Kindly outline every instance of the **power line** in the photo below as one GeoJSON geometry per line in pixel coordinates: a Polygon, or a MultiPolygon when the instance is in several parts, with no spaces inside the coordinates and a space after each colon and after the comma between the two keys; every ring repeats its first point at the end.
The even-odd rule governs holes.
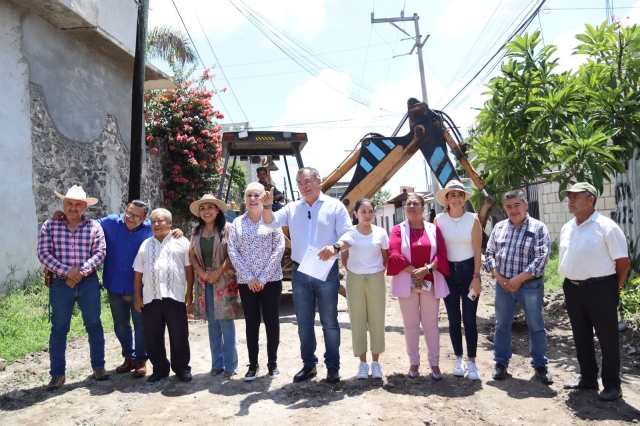
{"type": "MultiPolygon", "coordinates": [[[[175,0],[172,0],[173,5],[187,34],[200,61],[205,69],[207,68],[204,63],[200,54],[186,25],[185,24],[183,19],[175,3],[175,0]]],[[[235,121],[231,119],[231,116],[222,99],[219,95],[218,98],[226,112],[227,112],[226,117],[228,117],[231,122],[235,121]]],[[[215,92],[219,92],[213,83],[213,82],[210,82],[215,92]]]]}
{"type": "MultiPolygon", "coordinates": [[[[263,16],[249,7],[241,0],[230,0],[231,4],[243,15],[279,49],[306,71],[318,79],[322,83],[339,93],[346,96],[353,101],[369,107],[371,103],[365,100],[355,92],[354,88],[349,88],[346,93],[332,85],[319,76],[312,67],[319,67],[310,58],[315,59],[325,66],[337,72],[341,72],[329,63],[318,54],[305,46],[295,38],[263,16]],[[302,59],[296,50],[305,52],[311,55],[302,59]]],[[[359,86],[368,92],[373,93],[373,89],[367,87],[360,82],[354,80],[354,85],[359,86]]],[[[378,107],[381,110],[396,113],[395,111],[391,111],[378,107]]]]}
{"type": "Polygon", "coordinates": [[[214,58],[219,68],[222,73],[224,78],[227,82],[227,84],[246,121],[246,122],[250,122],[236,95],[234,90],[232,89],[231,84],[227,78],[214,50],[206,33],[198,16],[198,14],[193,6],[193,4],[190,0],[190,3],[195,14],[197,20],[203,33],[208,44],[214,56],[214,58]]]}
{"type": "Polygon", "coordinates": [[[503,50],[507,43],[512,39],[515,34],[520,34],[524,31],[537,15],[544,4],[547,0],[541,0],[539,4],[535,6],[535,10],[527,15],[527,16],[518,27],[485,64],[467,83],[442,109],[443,110],[458,98],[462,92],[466,90],[469,86],[492,62],[501,52],[503,56],[495,63],[490,72],[499,64],[506,54],[503,50]]]}

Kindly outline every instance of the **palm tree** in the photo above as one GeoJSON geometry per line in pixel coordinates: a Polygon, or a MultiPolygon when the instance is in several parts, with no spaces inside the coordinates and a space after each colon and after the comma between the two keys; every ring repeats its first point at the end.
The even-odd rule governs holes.
{"type": "Polygon", "coordinates": [[[148,32],[147,37],[147,58],[160,58],[166,60],[173,55],[176,62],[180,62],[184,68],[185,63],[191,64],[197,62],[197,56],[188,37],[179,31],[171,27],[165,26],[161,27],[155,27],[148,32]]]}

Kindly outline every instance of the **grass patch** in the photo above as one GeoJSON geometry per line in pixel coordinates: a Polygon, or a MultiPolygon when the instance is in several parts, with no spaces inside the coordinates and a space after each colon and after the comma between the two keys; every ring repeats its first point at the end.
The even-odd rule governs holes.
{"type": "MultiPolygon", "coordinates": [[[[5,358],[8,364],[30,353],[38,352],[49,346],[49,337],[51,325],[48,321],[49,290],[44,285],[44,278],[42,273],[30,274],[21,282],[13,278],[14,271],[9,275],[8,280],[0,284],[0,288],[6,289],[6,293],[0,295],[0,358],[5,358]]],[[[105,333],[113,330],[113,322],[108,303],[106,291],[101,291],[101,319],[105,333]]],[[[72,316],[70,332],[68,338],[87,335],[82,321],[82,317],[76,303],[72,316]]],[[[100,278],[102,274],[100,270],[99,274],[100,278]]]]}
{"type": "Polygon", "coordinates": [[[547,266],[544,273],[544,279],[545,291],[553,293],[562,290],[564,278],[557,273],[558,269],[559,257],[557,253],[551,254],[547,266]]]}

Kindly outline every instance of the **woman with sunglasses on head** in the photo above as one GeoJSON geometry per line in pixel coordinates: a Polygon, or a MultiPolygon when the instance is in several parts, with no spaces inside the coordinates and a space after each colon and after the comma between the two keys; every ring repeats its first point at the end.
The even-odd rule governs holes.
{"type": "Polygon", "coordinates": [[[407,352],[410,361],[409,378],[419,377],[420,353],[419,343],[420,335],[420,324],[422,326],[427,347],[432,379],[438,381],[443,378],[439,368],[439,336],[438,319],[439,301],[448,295],[449,291],[444,276],[449,275],[449,269],[446,246],[439,229],[434,225],[424,220],[424,199],[418,194],[408,194],[405,207],[406,220],[393,227],[390,237],[387,275],[392,276],[391,293],[397,297],[403,319],[407,352]]]}
{"type": "Polygon", "coordinates": [[[347,301],[352,334],[352,344],[354,356],[359,357],[360,361],[357,378],[366,380],[369,376],[369,366],[367,362],[367,328],[369,331],[372,356],[371,377],[375,379],[383,379],[383,373],[379,360],[379,356],[385,349],[385,323],[386,287],[384,274],[389,256],[389,239],[384,229],[371,224],[374,218],[374,207],[371,200],[363,198],[355,203],[353,212],[354,216],[354,226],[348,234],[340,238],[351,246],[346,250],[342,251],[342,262],[347,271],[347,283],[346,287],[347,301]]]}
{"type": "Polygon", "coordinates": [[[249,355],[249,365],[244,381],[254,381],[259,373],[258,355],[259,351],[259,333],[261,317],[264,321],[266,330],[268,361],[267,365],[269,377],[274,378],[279,376],[277,365],[277,353],[280,335],[279,311],[282,288],[282,276],[281,261],[285,247],[284,236],[280,228],[268,228],[262,218],[263,206],[259,198],[265,193],[264,186],[258,182],[248,184],[245,193],[246,213],[234,220],[231,229],[228,248],[231,261],[237,273],[241,298],[245,316],[247,348],[249,355]]]}
{"type": "Polygon", "coordinates": [[[445,209],[443,213],[437,215],[435,222],[441,231],[447,246],[450,274],[446,279],[450,293],[444,300],[449,322],[449,333],[456,358],[456,364],[452,375],[459,377],[464,377],[466,367],[468,380],[479,380],[479,374],[475,362],[478,337],[476,318],[479,297],[482,290],[480,278],[482,235],[482,228],[479,220],[475,214],[465,211],[464,204],[473,195],[466,190],[462,183],[456,180],[452,180],[447,183],[445,187],[437,192],[436,199],[445,209]],[[464,331],[467,348],[467,362],[465,366],[463,358],[462,331],[462,324],[464,324],[464,331]],[[462,303],[462,314],[460,307],[462,303]]]}
{"type": "Polygon", "coordinates": [[[227,210],[227,205],[210,194],[205,194],[202,198],[190,205],[190,210],[198,219],[198,225],[193,229],[190,246],[190,258],[198,279],[198,285],[205,288],[205,298],[199,297],[197,290],[194,300],[194,317],[198,318],[198,312],[205,311],[208,322],[208,330],[212,360],[211,375],[218,375],[224,373],[225,377],[230,378],[237,374],[238,362],[234,319],[242,318],[242,309],[238,293],[238,286],[230,259],[227,252],[227,247],[231,224],[227,223],[224,215],[227,210]]]}

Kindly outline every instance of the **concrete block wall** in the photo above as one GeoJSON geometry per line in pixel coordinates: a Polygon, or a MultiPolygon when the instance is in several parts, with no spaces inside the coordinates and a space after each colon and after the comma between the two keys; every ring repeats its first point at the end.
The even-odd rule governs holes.
{"type": "MultiPolygon", "coordinates": [[[[559,184],[555,182],[539,185],[540,215],[542,221],[547,225],[552,242],[558,240],[561,228],[567,222],[574,217],[569,213],[566,198],[562,201],[559,200],[559,184]]],[[[615,196],[613,183],[605,183],[603,194],[598,197],[596,204],[596,209],[602,214],[611,218],[611,212],[615,210],[615,196]]]]}

